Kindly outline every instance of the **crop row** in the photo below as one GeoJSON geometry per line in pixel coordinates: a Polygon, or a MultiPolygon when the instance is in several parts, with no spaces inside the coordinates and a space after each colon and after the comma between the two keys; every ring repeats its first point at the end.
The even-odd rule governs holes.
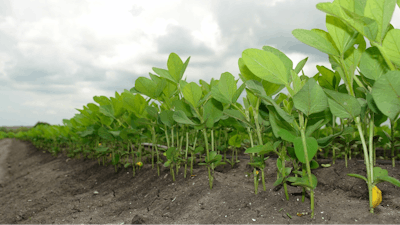
{"type": "Polygon", "coordinates": [[[174,180],[174,168],[185,164],[185,178],[187,165],[192,167],[195,156],[205,154],[198,164],[207,166],[210,189],[214,179],[214,169],[220,165],[237,163],[233,156],[229,161],[225,153],[230,149],[237,152],[237,148],[244,147],[245,153],[250,155],[250,164],[253,168],[255,191],[257,195],[259,173],[261,172],[263,188],[265,192],[264,169],[267,155],[277,154],[277,179],[274,185],[283,184],[287,200],[287,182],[310,193],[312,216],[314,216],[314,191],[317,185],[317,178],[310,170],[319,166],[314,159],[319,149],[332,152],[335,159],[337,154],[343,154],[346,160],[356,153],[363,156],[367,171],[367,175],[347,174],[366,181],[369,192],[370,213],[380,203],[381,197],[376,184],[383,182],[389,182],[400,187],[400,181],[388,175],[387,171],[375,165],[375,143],[390,149],[393,166],[398,155],[394,148],[399,146],[400,82],[400,30],[393,27],[390,23],[397,0],[377,1],[336,0],[332,3],[319,3],[316,8],[326,13],[326,24],[328,32],[317,29],[308,30],[296,29],[291,32],[298,40],[327,54],[333,70],[317,65],[318,73],[311,77],[305,76],[302,70],[309,57],[299,62],[293,70],[293,62],[282,52],[275,48],[268,46],[258,49],[245,49],[238,61],[242,85],[238,86],[234,76],[228,72],[222,73],[219,80],[212,79],[209,84],[203,80],[188,83],[182,77],[189,63],[190,56],[184,63],[176,53],[170,53],[167,64],[168,69],[152,68],[155,74],[149,73],[150,78],[142,77],[136,79],[134,87],[121,93],[115,93],[115,97],[95,96],[94,100],[97,104],[89,103],[72,118],[63,120],[64,126],[38,126],[26,132],[17,133],[15,137],[31,141],[39,148],[46,148],[54,154],[58,153],[62,144],[69,145],[66,154],[70,157],[79,157],[83,155],[104,162],[109,156],[116,169],[119,164],[134,168],[143,166],[142,157],[148,156],[160,175],[160,166],[169,167],[174,180]],[[152,143],[151,152],[141,148],[144,142],[152,143]],[[247,91],[242,105],[236,102],[243,91],[247,91]],[[381,125],[388,118],[390,122],[390,128],[381,125]],[[158,148],[156,144],[166,144],[166,151],[158,148]],[[285,161],[291,161],[294,167],[285,167],[285,161]],[[365,37],[370,41],[372,47],[366,48],[365,37]],[[288,95],[281,92],[282,88],[288,89],[288,95]],[[161,153],[167,158],[165,162],[160,158],[161,153]],[[363,152],[351,150],[358,146],[363,152]],[[340,119],[340,126],[336,122],[336,118],[340,119]],[[354,75],[357,69],[360,75],[354,75]]]}

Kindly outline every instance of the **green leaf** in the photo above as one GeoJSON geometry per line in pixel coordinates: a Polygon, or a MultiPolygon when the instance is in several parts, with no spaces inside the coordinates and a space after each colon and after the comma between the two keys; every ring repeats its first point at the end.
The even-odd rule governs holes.
{"type": "Polygon", "coordinates": [[[378,48],[376,47],[370,47],[363,53],[360,62],[359,67],[362,74],[366,77],[373,80],[376,80],[384,74],[388,72],[390,70],[387,65],[378,48]]]}
{"type": "Polygon", "coordinates": [[[364,11],[364,16],[367,17],[374,19],[376,21],[378,30],[376,39],[374,40],[381,44],[382,39],[384,38],[385,32],[387,28],[390,23],[394,10],[395,10],[396,0],[368,0],[367,2],[366,0],[366,5],[364,11]]]}
{"type": "MultiPolygon", "coordinates": [[[[289,77],[292,75],[290,75],[292,68],[293,70],[293,63],[290,58],[287,57],[284,53],[277,49],[273,47],[269,46],[264,46],[261,48],[265,51],[270,52],[274,54],[282,61],[285,66],[287,73],[289,77]]],[[[289,81],[290,83],[290,78],[289,81]]]]}
{"type": "Polygon", "coordinates": [[[273,133],[275,137],[279,138],[280,136],[278,133],[281,128],[282,128],[289,131],[293,134],[297,133],[296,132],[292,126],[288,123],[280,118],[276,112],[275,108],[274,108],[271,106],[267,106],[267,107],[269,111],[269,119],[272,129],[273,133]]]}
{"type": "Polygon", "coordinates": [[[284,140],[290,142],[294,142],[294,141],[296,137],[295,135],[294,135],[288,131],[282,128],[280,128],[278,132],[279,136],[284,140]]]}
{"type": "Polygon", "coordinates": [[[242,52],[242,57],[246,65],[253,74],[260,78],[276,84],[287,85],[289,84],[289,75],[283,62],[273,53],[257,49],[247,49],[242,52]]]}
{"type": "Polygon", "coordinates": [[[151,98],[155,98],[154,99],[158,96],[155,95],[156,89],[156,84],[151,80],[145,77],[139,77],[135,82],[135,89],[141,93],[151,98]]]}
{"type": "Polygon", "coordinates": [[[183,73],[181,73],[181,71],[183,68],[183,63],[179,56],[175,53],[171,53],[169,56],[167,64],[168,69],[169,73],[175,82],[177,83],[181,80],[183,73]]]}
{"type": "MultiPolygon", "coordinates": [[[[243,122],[249,125],[251,125],[246,119],[244,115],[239,111],[235,109],[227,109],[222,112],[227,115],[243,122]]],[[[255,128],[254,126],[251,127],[255,128]]]]}
{"type": "Polygon", "coordinates": [[[306,58],[302,60],[297,64],[295,69],[294,70],[297,75],[301,70],[302,70],[308,59],[308,57],[306,57],[306,58]]]}
{"type": "Polygon", "coordinates": [[[318,162],[314,160],[311,160],[310,163],[310,169],[317,169],[319,166],[318,162]]]}
{"type": "Polygon", "coordinates": [[[176,124],[175,120],[173,119],[174,111],[170,110],[165,110],[160,113],[160,118],[163,124],[164,124],[169,127],[171,127],[175,124],[176,124]]]}
{"type": "MultiPolygon", "coordinates": [[[[307,126],[306,132],[306,136],[311,136],[311,135],[314,131],[318,129],[324,125],[323,123],[325,120],[323,119],[321,120],[316,123],[309,126],[307,126]]],[[[309,125],[308,123],[307,125],[309,125]]]]}
{"type": "Polygon", "coordinates": [[[177,122],[183,124],[196,125],[200,125],[193,122],[193,121],[189,119],[183,111],[179,110],[177,111],[175,111],[173,115],[173,119],[177,122]]]}
{"type": "Polygon", "coordinates": [[[338,72],[334,72],[330,70],[324,66],[320,66],[318,65],[316,66],[321,75],[322,76],[318,77],[318,83],[319,83],[321,87],[332,90],[337,90],[338,87],[340,82],[340,76],[338,72]]]}
{"type": "Polygon", "coordinates": [[[290,115],[286,112],[270,97],[266,95],[264,90],[259,82],[251,80],[246,82],[247,87],[256,95],[262,98],[263,99],[262,102],[266,105],[273,105],[273,106],[279,115],[279,116],[283,118],[286,122],[291,123],[294,121],[294,117],[290,115]]]}
{"type": "Polygon", "coordinates": [[[219,122],[217,121],[222,117],[223,113],[223,108],[222,104],[218,101],[214,99],[210,99],[205,105],[204,107],[204,111],[203,115],[205,120],[207,120],[207,124],[206,122],[208,128],[212,128],[213,127],[215,122],[219,122]]]}
{"type": "Polygon", "coordinates": [[[341,93],[334,91],[326,89],[324,89],[325,93],[329,96],[328,101],[329,107],[333,115],[340,118],[344,119],[349,118],[354,118],[360,115],[361,111],[361,106],[356,98],[348,94],[341,93]]]}
{"type": "MultiPolygon", "coordinates": [[[[308,157],[308,162],[309,160],[310,162],[317,152],[318,148],[318,145],[317,140],[313,137],[306,137],[306,142],[308,157]]],[[[302,138],[300,137],[296,137],[293,142],[295,150],[295,153],[297,157],[301,163],[306,163],[306,159],[305,158],[303,145],[302,138]]]]}
{"type": "Polygon", "coordinates": [[[377,177],[384,176],[388,176],[388,171],[385,169],[383,169],[379,167],[373,167],[373,171],[374,181],[377,177]]]}
{"type": "Polygon", "coordinates": [[[400,181],[392,177],[388,176],[382,176],[378,177],[374,182],[377,183],[383,182],[385,181],[397,186],[400,187],[400,181]]]}
{"type": "Polygon", "coordinates": [[[390,119],[395,120],[400,112],[400,71],[390,71],[383,75],[375,82],[371,92],[371,94],[377,106],[382,113],[390,118],[390,119]]]}
{"type": "Polygon", "coordinates": [[[292,179],[294,178],[290,177],[291,179],[289,180],[289,177],[287,180],[291,182],[294,182],[291,184],[295,186],[299,186],[306,187],[311,189],[315,189],[317,185],[317,179],[315,175],[313,174],[311,174],[312,181],[312,185],[310,185],[309,181],[307,176],[303,177],[297,177],[297,179],[292,179]]]}
{"type": "Polygon", "coordinates": [[[293,101],[296,108],[302,112],[307,116],[314,113],[320,112],[326,109],[328,106],[327,98],[322,88],[318,85],[314,79],[309,79],[299,92],[293,97],[293,101]]]}
{"type": "Polygon", "coordinates": [[[300,29],[296,29],[292,31],[293,36],[300,41],[325,53],[330,55],[339,56],[339,53],[340,54],[336,48],[330,41],[328,37],[329,33],[325,32],[325,36],[322,30],[314,29],[310,30],[300,29]]]}
{"type": "Polygon", "coordinates": [[[274,182],[273,186],[276,186],[282,183],[284,178],[282,177],[280,177],[274,182]]]}
{"type": "Polygon", "coordinates": [[[389,59],[395,64],[400,67],[400,29],[391,29],[386,35],[384,40],[383,41],[382,46],[384,51],[389,59]]]}
{"type": "Polygon", "coordinates": [[[291,74],[293,89],[294,93],[292,94],[294,95],[303,87],[303,83],[299,76],[292,70],[291,69],[291,74]]]}
{"type": "Polygon", "coordinates": [[[229,103],[232,103],[232,100],[234,95],[237,88],[236,83],[234,76],[230,73],[228,72],[224,72],[226,73],[222,73],[218,84],[218,88],[221,94],[224,95],[225,98],[229,100],[229,103]]]}
{"type": "Polygon", "coordinates": [[[344,54],[347,51],[349,47],[353,46],[357,35],[357,33],[354,29],[350,27],[340,19],[336,17],[328,15],[326,17],[326,26],[329,33],[340,53],[340,54],[344,54]]]}
{"type": "Polygon", "coordinates": [[[362,179],[366,182],[367,182],[367,180],[364,176],[357,174],[348,174],[346,175],[350,176],[362,179]]]}
{"type": "Polygon", "coordinates": [[[334,1],[333,3],[327,2],[329,3],[319,3],[316,5],[317,9],[339,18],[345,21],[356,30],[366,37],[371,40],[375,40],[378,30],[378,26],[376,21],[370,18],[362,16],[363,14],[364,5],[362,5],[357,1],[334,1]]]}
{"type": "Polygon", "coordinates": [[[196,83],[192,82],[183,87],[182,92],[183,95],[186,100],[191,104],[193,108],[197,108],[198,106],[198,104],[202,96],[202,91],[200,87],[196,83]]]}
{"type": "Polygon", "coordinates": [[[241,136],[236,134],[237,135],[233,135],[228,141],[228,144],[231,146],[237,147],[237,148],[241,147],[241,145],[243,138],[242,140],[241,136]]]}
{"type": "Polygon", "coordinates": [[[260,155],[267,154],[272,151],[274,151],[274,149],[271,142],[268,142],[264,145],[259,145],[249,148],[246,149],[244,153],[246,154],[255,153],[259,154],[260,155]]]}

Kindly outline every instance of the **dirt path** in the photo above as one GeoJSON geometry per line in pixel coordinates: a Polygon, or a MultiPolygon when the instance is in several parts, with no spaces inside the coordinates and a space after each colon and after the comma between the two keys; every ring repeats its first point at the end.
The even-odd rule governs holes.
{"type": "MultiPolygon", "coordinates": [[[[132,177],[132,168],[126,169],[120,168],[116,174],[113,166],[99,166],[97,161],[70,159],[61,154],[57,157],[36,149],[31,143],[12,139],[0,140],[0,149],[10,148],[7,158],[1,165],[6,174],[0,186],[0,223],[21,223],[26,224],[49,223],[95,223],[99,224],[110,223],[127,224],[134,223],[169,224],[173,223],[222,224],[272,224],[339,223],[356,224],[361,223],[390,224],[400,223],[400,188],[388,183],[377,184],[383,194],[383,201],[375,210],[375,215],[368,212],[368,192],[364,181],[345,175],[350,172],[365,175],[365,164],[352,160],[347,169],[341,160],[331,167],[314,169],[313,173],[319,179],[315,194],[315,216],[312,220],[309,215],[297,216],[296,213],[310,213],[310,201],[308,197],[301,203],[301,188],[288,186],[289,202],[285,199],[283,186],[272,186],[276,179],[276,160],[271,158],[267,160],[266,179],[266,192],[260,182],[258,194],[254,194],[253,178],[244,176],[252,170],[247,164],[250,160],[243,159],[232,168],[228,165],[216,169],[213,190],[209,189],[207,170],[202,166],[196,166],[193,173],[197,176],[184,178],[182,168],[173,183],[169,168],[162,167],[158,177],[156,169],[147,164],[132,177]]],[[[389,175],[400,178],[399,164],[394,170],[390,165],[379,165],[389,171],[389,175]]]]}
{"type": "Polygon", "coordinates": [[[6,160],[9,152],[9,148],[11,144],[12,140],[10,139],[2,139],[4,140],[0,140],[0,184],[2,184],[7,171],[6,160]]]}

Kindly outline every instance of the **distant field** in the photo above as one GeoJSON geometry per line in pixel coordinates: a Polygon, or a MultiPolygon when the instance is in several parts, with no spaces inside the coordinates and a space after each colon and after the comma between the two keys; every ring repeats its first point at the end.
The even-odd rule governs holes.
{"type": "Polygon", "coordinates": [[[10,130],[15,130],[21,127],[31,128],[34,126],[0,126],[0,127],[4,127],[9,130],[12,129],[10,130]]]}

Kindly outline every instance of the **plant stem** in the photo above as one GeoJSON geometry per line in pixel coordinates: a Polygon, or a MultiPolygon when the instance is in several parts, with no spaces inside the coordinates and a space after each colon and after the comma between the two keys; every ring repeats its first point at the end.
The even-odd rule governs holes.
{"type": "MultiPolygon", "coordinates": [[[[206,128],[203,129],[203,134],[204,136],[206,149],[207,157],[207,161],[209,161],[209,155],[208,140],[206,130],[206,128]]],[[[209,177],[209,181],[210,189],[212,189],[213,176],[212,178],[210,168],[211,167],[207,166],[208,170],[209,177]]]]}
{"type": "MultiPolygon", "coordinates": [[[[312,183],[311,171],[309,161],[312,159],[309,159],[308,154],[306,141],[305,130],[306,126],[304,123],[303,113],[301,112],[299,113],[300,127],[301,139],[302,139],[304,155],[306,163],[306,166],[309,183],[312,187],[313,186],[312,183]]],[[[311,209],[312,210],[311,214],[311,218],[315,217],[314,216],[314,191],[312,188],[310,191],[311,209]]]]}

